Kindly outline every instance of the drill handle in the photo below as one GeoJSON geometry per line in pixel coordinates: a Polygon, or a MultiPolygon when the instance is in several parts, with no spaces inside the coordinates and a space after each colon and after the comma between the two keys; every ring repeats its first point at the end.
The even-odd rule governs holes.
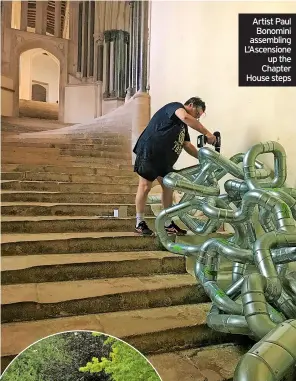
{"type": "MultiPolygon", "coordinates": [[[[216,142],[214,146],[216,151],[220,153],[221,145],[221,135],[219,131],[215,131],[213,134],[215,137],[216,135],[216,142]]],[[[208,143],[208,140],[206,136],[204,135],[199,135],[197,138],[197,146],[198,148],[202,148],[204,145],[208,143]]]]}

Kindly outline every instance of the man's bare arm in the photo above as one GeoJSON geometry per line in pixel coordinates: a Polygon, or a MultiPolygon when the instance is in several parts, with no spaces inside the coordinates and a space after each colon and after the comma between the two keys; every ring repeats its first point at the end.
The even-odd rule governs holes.
{"type": "Polygon", "coordinates": [[[198,158],[198,151],[196,147],[190,142],[189,141],[185,141],[183,145],[184,150],[190,155],[196,158],[198,158]]]}
{"type": "Polygon", "coordinates": [[[200,122],[189,114],[188,114],[184,108],[180,108],[176,110],[175,115],[186,124],[190,127],[204,135],[208,137],[209,135],[209,137],[213,136],[200,122]]]}

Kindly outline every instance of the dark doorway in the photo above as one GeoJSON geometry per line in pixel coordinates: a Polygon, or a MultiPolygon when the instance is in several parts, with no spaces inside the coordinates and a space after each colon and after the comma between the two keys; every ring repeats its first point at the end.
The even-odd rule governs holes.
{"type": "Polygon", "coordinates": [[[32,100],[35,101],[46,102],[46,92],[47,92],[45,87],[41,85],[37,84],[33,84],[32,87],[32,100]]]}

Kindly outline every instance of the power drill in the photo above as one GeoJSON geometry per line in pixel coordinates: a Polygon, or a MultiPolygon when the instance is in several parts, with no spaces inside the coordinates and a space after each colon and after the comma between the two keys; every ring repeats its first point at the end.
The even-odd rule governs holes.
{"type": "MultiPolygon", "coordinates": [[[[220,153],[221,145],[221,135],[219,131],[217,131],[212,134],[215,136],[216,136],[216,142],[214,146],[216,152],[220,153]]],[[[204,135],[199,135],[197,139],[197,146],[198,148],[202,148],[204,145],[208,143],[207,137],[204,135]]]]}

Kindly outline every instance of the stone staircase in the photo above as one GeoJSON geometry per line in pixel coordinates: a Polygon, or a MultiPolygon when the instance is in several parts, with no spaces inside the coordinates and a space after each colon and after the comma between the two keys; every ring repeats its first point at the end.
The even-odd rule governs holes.
{"type": "MultiPolygon", "coordinates": [[[[134,202],[138,179],[133,172],[127,152],[125,138],[116,134],[102,134],[94,139],[75,139],[53,143],[41,141],[14,141],[6,137],[2,143],[2,339],[2,370],[22,350],[40,338],[62,331],[83,329],[105,332],[123,339],[148,356],[164,381],[188,380],[207,381],[231,380],[237,362],[246,349],[237,338],[210,330],[206,324],[206,315],[210,306],[209,301],[202,288],[186,270],[185,259],[162,250],[156,238],[136,236],[133,232],[135,209],[134,202]],[[113,217],[114,210],[122,207],[127,214],[123,217],[113,217]]],[[[149,204],[146,211],[151,227],[155,218],[149,204]]],[[[187,241],[197,237],[187,236],[176,240],[187,241]]],[[[225,264],[226,283],[229,267],[225,264]]]]}

